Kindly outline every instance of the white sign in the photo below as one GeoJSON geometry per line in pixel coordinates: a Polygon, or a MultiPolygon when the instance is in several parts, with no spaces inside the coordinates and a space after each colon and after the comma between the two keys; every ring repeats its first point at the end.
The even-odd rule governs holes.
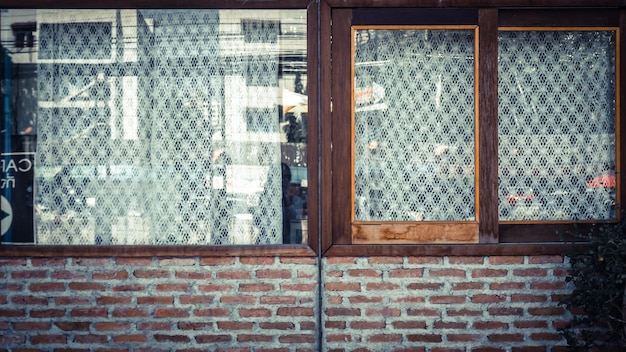
{"type": "Polygon", "coordinates": [[[1,196],[1,208],[2,212],[1,229],[1,236],[4,236],[8,231],[12,223],[13,215],[11,204],[9,202],[4,196],[1,196]]]}

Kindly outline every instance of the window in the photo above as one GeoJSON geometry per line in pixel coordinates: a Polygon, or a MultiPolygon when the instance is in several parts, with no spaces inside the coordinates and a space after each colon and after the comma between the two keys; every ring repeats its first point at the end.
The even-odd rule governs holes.
{"type": "Polygon", "coordinates": [[[309,163],[308,129],[294,123],[303,120],[309,109],[310,74],[315,72],[308,60],[316,48],[309,48],[307,21],[310,11],[303,8],[246,10],[198,9],[2,10],[3,78],[3,116],[2,243],[48,246],[91,245],[127,249],[131,246],[166,246],[170,248],[190,246],[248,246],[263,251],[287,244],[298,245],[290,253],[311,253],[308,220],[317,192],[308,192],[307,185],[315,185],[315,166],[309,163]],[[16,21],[34,23],[34,43],[31,47],[17,46],[3,36],[16,21]],[[300,139],[288,137],[292,129],[298,129],[300,139]]]}
{"type": "Polygon", "coordinates": [[[332,210],[332,236],[323,245],[331,254],[465,253],[539,251],[546,252],[559,246],[531,243],[562,241],[573,226],[584,231],[595,223],[619,220],[624,196],[620,184],[621,147],[620,140],[620,41],[619,12],[599,9],[578,10],[438,9],[330,8],[332,39],[329,52],[332,63],[331,79],[325,83],[332,90],[332,129],[327,135],[332,142],[332,210]],[[516,249],[503,243],[527,243],[516,249]]]}

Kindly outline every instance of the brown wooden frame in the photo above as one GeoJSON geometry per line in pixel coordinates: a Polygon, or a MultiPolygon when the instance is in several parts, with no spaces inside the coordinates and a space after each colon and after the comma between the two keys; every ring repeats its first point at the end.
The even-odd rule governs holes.
{"type": "Polygon", "coordinates": [[[319,126],[314,117],[318,116],[319,97],[317,60],[319,47],[317,34],[319,26],[318,5],[315,0],[279,0],[275,1],[253,0],[214,0],[204,1],[198,0],[176,1],[165,0],[147,1],[140,0],[118,1],[99,0],[93,1],[60,0],[56,1],[40,0],[5,0],[2,8],[33,8],[80,9],[99,8],[119,9],[136,8],[140,9],[151,8],[177,9],[194,8],[227,9],[307,9],[307,63],[309,111],[311,118],[308,127],[308,159],[309,207],[308,244],[263,245],[211,246],[184,245],[180,246],[143,245],[135,246],[103,246],[91,245],[85,246],[71,245],[67,246],[37,245],[0,245],[0,256],[31,256],[38,257],[61,256],[102,257],[118,256],[131,257],[162,256],[175,256],[179,257],[200,256],[316,256],[319,251],[319,179],[318,164],[319,126]]]}
{"type": "MultiPolygon", "coordinates": [[[[569,249],[565,241],[574,239],[566,234],[574,232],[586,233],[595,229],[595,224],[584,223],[550,224],[508,224],[498,222],[497,157],[498,122],[497,82],[498,27],[619,27],[622,39],[626,29],[626,3],[622,1],[595,1],[592,8],[578,8],[589,4],[578,1],[475,1],[452,0],[445,3],[426,0],[416,4],[410,1],[327,0],[322,6],[322,15],[325,10],[332,21],[331,31],[332,43],[321,41],[322,61],[329,60],[333,65],[329,72],[321,71],[321,91],[332,91],[332,109],[321,106],[322,126],[333,125],[330,131],[322,130],[322,145],[327,141],[332,148],[332,165],[327,167],[332,176],[321,180],[332,184],[331,200],[322,201],[323,207],[331,207],[332,219],[322,218],[322,227],[333,233],[322,232],[322,252],[328,256],[351,255],[485,255],[564,254],[569,249]],[[351,66],[344,58],[349,56],[349,28],[354,25],[431,24],[449,24],[433,20],[436,16],[419,16],[420,11],[435,12],[448,7],[461,11],[474,9],[477,13],[476,21],[479,27],[479,110],[480,122],[478,155],[480,179],[479,226],[480,244],[431,244],[419,245],[357,244],[352,241],[348,210],[352,207],[351,201],[350,172],[344,165],[350,165],[350,149],[343,140],[351,128],[348,117],[350,113],[342,102],[350,101],[350,81],[345,73],[351,66]],[[370,22],[365,23],[363,12],[374,14],[370,22]]],[[[619,102],[625,98],[622,78],[618,83],[618,124],[624,117],[624,111],[619,110],[619,102]]],[[[618,142],[618,157],[622,168],[625,164],[625,143],[618,142]]],[[[620,187],[618,195],[620,204],[625,204],[626,194],[620,187]]],[[[625,72],[623,60],[618,63],[619,76],[625,72]]],[[[626,185],[624,172],[618,174],[620,185],[626,185]]],[[[619,54],[623,59],[626,49],[621,45],[619,54]]],[[[443,19],[456,16],[438,16],[443,19]]]]}

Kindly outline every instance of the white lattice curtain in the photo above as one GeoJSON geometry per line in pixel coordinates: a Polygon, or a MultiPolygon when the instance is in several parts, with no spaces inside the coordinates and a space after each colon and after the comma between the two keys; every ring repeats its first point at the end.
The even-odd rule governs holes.
{"type": "MultiPolygon", "coordinates": [[[[279,88],[280,17],[277,11],[159,10],[65,10],[38,12],[38,123],[36,209],[36,225],[38,244],[270,244],[283,242],[283,187],[279,125],[279,88]]],[[[305,46],[290,49],[304,55],[305,46]]]]}
{"type": "Polygon", "coordinates": [[[475,80],[475,33],[473,28],[393,29],[357,28],[354,32],[354,194],[355,221],[469,221],[475,219],[475,80]]]}
{"type": "Polygon", "coordinates": [[[499,218],[506,221],[615,219],[616,189],[615,179],[616,157],[616,30],[554,30],[502,31],[499,35],[499,155],[499,218]]]}

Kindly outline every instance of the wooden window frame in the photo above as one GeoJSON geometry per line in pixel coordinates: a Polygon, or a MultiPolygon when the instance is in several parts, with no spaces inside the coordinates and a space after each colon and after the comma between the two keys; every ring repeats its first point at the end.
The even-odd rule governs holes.
{"type": "MultiPolygon", "coordinates": [[[[498,146],[493,141],[498,141],[498,80],[497,76],[498,32],[501,27],[600,27],[619,28],[622,39],[626,30],[626,9],[616,1],[605,1],[594,5],[594,9],[584,8],[583,2],[539,1],[531,7],[522,1],[476,1],[471,3],[454,0],[442,6],[439,2],[426,0],[417,7],[409,1],[380,1],[374,5],[370,2],[357,0],[351,1],[329,0],[322,3],[320,15],[323,23],[329,23],[328,27],[321,27],[322,39],[320,50],[322,62],[332,62],[332,68],[321,68],[321,90],[330,92],[331,97],[321,96],[321,152],[332,152],[332,161],[322,160],[321,171],[322,195],[330,194],[330,199],[322,196],[321,252],[327,256],[396,255],[494,255],[563,254],[570,250],[566,241],[574,237],[564,235],[572,232],[585,233],[596,230],[598,222],[530,223],[501,223],[498,219],[498,170],[497,166],[498,146]],[[440,18],[455,18],[453,24],[462,25],[458,20],[463,17],[462,10],[476,10],[476,23],[479,28],[479,67],[478,86],[479,116],[478,153],[480,182],[476,191],[480,194],[477,212],[479,216],[479,244],[357,244],[351,239],[350,216],[352,190],[350,181],[353,172],[344,165],[351,165],[350,147],[346,148],[346,130],[351,131],[352,127],[349,122],[350,108],[344,105],[351,100],[350,82],[344,72],[351,69],[349,61],[341,58],[350,55],[350,27],[366,25],[445,25],[450,23],[435,22],[438,16],[430,16],[447,7],[460,11],[440,18]],[[375,13],[379,16],[371,16],[371,22],[364,23],[360,12],[375,13]],[[332,41],[324,42],[325,32],[332,41]],[[420,16],[420,11],[429,14],[420,16]]],[[[617,69],[618,73],[617,125],[624,120],[624,111],[619,109],[619,102],[625,99],[623,72],[626,51],[623,44],[619,49],[617,69]]],[[[620,143],[619,126],[616,131],[618,164],[624,167],[625,143],[620,143]]],[[[618,203],[625,204],[626,192],[618,187],[618,203]]],[[[617,182],[626,186],[624,173],[622,169],[617,182]]]]}
{"type": "Polygon", "coordinates": [[[71,0],[62,0],[52,3],[42,0],[8,0],[3,2],[3,8],[20,9],[137,9],[149,8],[170,9],[297,9],[307,10],[307,77],[307,85],[310,121],[308,125],[307,163],[308,167],[309,201],[308,243],[302,244],[258,245],[226,245],[222,246],[212,245],[139,245],[135,246],[123,245],[100,246],[96,245],[35,245],[7,244],[0,245],[0,256],[15,257],[56,257],[69,256],[92,257],[135,257],[168,256],[184,257],[203,256],[228,257],[241,256],[269,256],[314,257],[318,255],[319,245],[318,206],[319,202],[318,149],[318,123],[314,117],[318,115],[318,69],[317,62],[319,46],[318,41],[318,3],[314,0],[278,0],[274,1],[254,0],[224,0],[210,1],[192,0],[183,2],[167,0],[157,0],[150,3],[141,0],[115,1],[99,0],[87,2],[71,0]]]}

